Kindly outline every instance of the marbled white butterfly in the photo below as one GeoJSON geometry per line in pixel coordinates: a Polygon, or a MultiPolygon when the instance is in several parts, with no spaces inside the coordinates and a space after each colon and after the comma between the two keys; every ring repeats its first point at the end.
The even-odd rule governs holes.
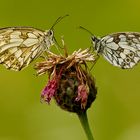
{"type": "Polygon", "coordinates": [[[11,69],[17,71],[18,71],[29,65],[33,60],[40,56],[43,52],[48,50],[50,47],[56,43],[56,41],[54,37],[54,34],[53,29],[56,24],[67,15],[58,18],[53,25],[49,30],[45,31],[38,29],[30,27],[13,27],[1,28],[0,31],[0,64],[1,64],[5,65],[7,69],[11,69]]]}
{"type": "Polygon", "coordinates": [[[119,67],[120,67],[123,69],[127,69],[131,68],[137,64],[140,60],[140,33],[136,32],[122,32],[110,34],[106,36],[99,38],[94,36],[91,32],[84,28],[80,26],[80,28],[87,30],[92,35],[91,40],[92,38],[93,47],[96,53],[99,54],[103,55],[104,58],[113,65],[119,67]]]}

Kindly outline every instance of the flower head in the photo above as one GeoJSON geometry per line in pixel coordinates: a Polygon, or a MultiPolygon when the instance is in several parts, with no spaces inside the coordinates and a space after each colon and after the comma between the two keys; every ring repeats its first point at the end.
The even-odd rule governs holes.
{"type": "Polygon", "coordinates": [[[36,70],[38,75],[42,75],[43,74],[48,73],[49,77],[49,79],[48,83],[42,92],[41,96],[42,100],[48,103],[49,103],[53,96],[57,103],[62,109],[72,112],[78,112],[82,110],[87,110],[96,97],[96,95],[97,91],[94,83],[94,79],[91,75],[89,71],[87,66],[87,62],[95,62],[95,58],[94,54],[91,53],[89,49],[83,50],[79,49],[78,51],[74,51],[71,55],[67,55],[61,56],[63,55],[57,55],[51,52],[48,52],[48,58],[43,62],[37,63],[35,67],[36,70]]]}

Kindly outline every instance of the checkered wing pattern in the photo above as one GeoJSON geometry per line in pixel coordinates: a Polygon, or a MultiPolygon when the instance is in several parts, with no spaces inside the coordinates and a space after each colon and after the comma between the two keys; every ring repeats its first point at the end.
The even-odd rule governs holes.
{"type": "Polygon", "coordinates": [[[140,58],[140,33],[128,32],[124,32],[122,33],[116,33],[102,37],[100,41],[100,47],[102,48],[100,53],[104,56],[105,59],[115,66],[122,67],[120,68],[127,69],[132,68],[134,66],[139,62],[140,58]]]}
{"type": "Polygon", "coordinates": [[[46,47],[45,46],[47,43],[45,41],[46,32],[34,28],[28,27],[11,27],[7,28],[4,28],[0,29],[0,64],[4,64],[5,65],[7,69],[11,69],[17,71],[21,70],[22,69],[27,66],[44,51],[46,47]]]}

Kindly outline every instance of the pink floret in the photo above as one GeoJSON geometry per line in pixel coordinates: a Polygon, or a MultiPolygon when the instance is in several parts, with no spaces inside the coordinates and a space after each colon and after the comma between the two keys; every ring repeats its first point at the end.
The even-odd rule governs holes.
{"type": "Polygon", "coordinates": [[[57,82],[54,78],[53,80],[49,81],[45,88],[43,90],[41,94],[41,97],[45,102],[50,103],[51,98],[55,95],[57,88],[57,82]]]}
{"type": "Polygon", "coordinates": [[[78,86],[78,95],[75,100],[76,101],[81,101],[81,108],[85,108],[86,104],[87,104],[88,92],[86,85],[82,84],[78,86]]]}

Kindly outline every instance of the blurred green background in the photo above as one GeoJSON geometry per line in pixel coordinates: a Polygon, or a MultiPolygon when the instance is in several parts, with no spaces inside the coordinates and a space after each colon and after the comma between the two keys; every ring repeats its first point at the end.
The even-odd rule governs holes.
{"type": "MultiPolygon", "coordinates": [[[[140,1],[138,0],[93,0],[67,0],[22,0],[0,0],[1,7],[0,10],[0,27],[15,26],[30,26],[42,29],[49,29],[57,18],[66,14],[70,14],[70,17],[68,17],[56,26],[55,33],[58,41],[60,41],[60,37],[63,35],[70,52],[74,51],[76,49],[90,47],[90,35],[83,31],[76,28],[80,25],[92,31],[96,36],[102,36],[113,32],[128,31],[135,31],[140,32],[140,1]]],[[[40,101],[40,93],[47,82],[47,76],[45,75],[38,77],[35,76],[35,71],[32,63],[29,67],[20,72],[9,71],[2,66],[0,66],[0,140],[69,140],[86,140],[86,137],[79,121],[77,115],[62,111],[52,100],[51,105],[41,104],[40,101]]],[[[92,71],[96,79],[96,84],[98,88],[98,95],[96,100],[88,111],[89,120],[92,131],[94,134],[95,140],[140,140],[140,64],[130,70],[123,70],[111,65],[101,57],[92,71]]]]}

